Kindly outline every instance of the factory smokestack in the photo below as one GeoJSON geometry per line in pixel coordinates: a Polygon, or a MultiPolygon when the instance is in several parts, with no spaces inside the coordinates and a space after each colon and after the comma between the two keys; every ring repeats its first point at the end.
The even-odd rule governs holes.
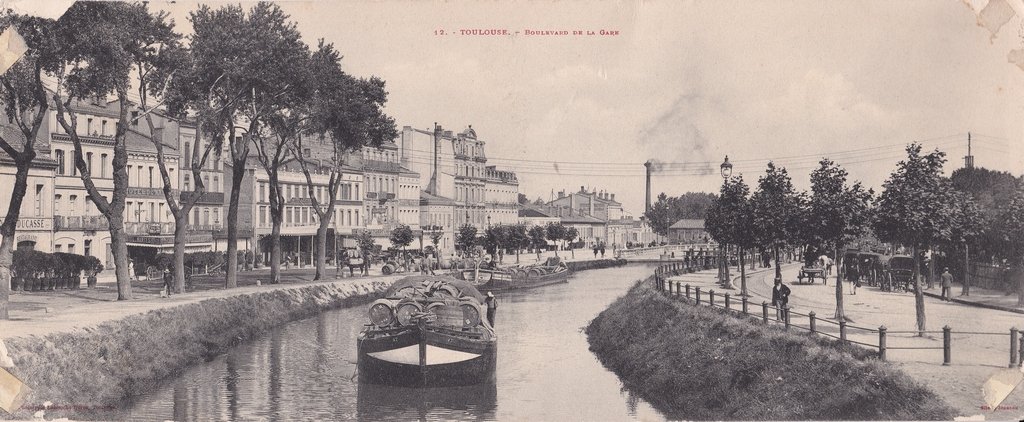
{"type": "Polygon", "coordinates": [[[645,202],[646,206],[645,209],[645,213],[651,210],[651,169],[652,163],[649,159],[644,165],[646,169],[646,197],[645,202]]]}

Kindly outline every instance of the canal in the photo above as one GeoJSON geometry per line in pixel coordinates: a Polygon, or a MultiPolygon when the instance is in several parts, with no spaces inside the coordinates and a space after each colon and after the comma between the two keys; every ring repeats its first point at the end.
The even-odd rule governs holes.
{"type": "Polygon", "coordinates": [[[629,393],[615,375],[604,368],[589,350],[583,328],[616,298],[624,294],[635,280],[653,271],[653,267],[632,266],[580,272],[567,283],[500,295],[496,326],[499,337],[497,370],[494,385],[440,389],[407,389],[360,384],[356,380],[356,337],[367,319],[365,306],[334,310],[309,319],[287,323],[210,361],[192,367],[148,393],[136,398],[119,416],[128,420],[243,420],[264,419],[287,420],[398,420],[420,419],[443,420],[664,420],[663,416],[649,404],[629,393]]]}

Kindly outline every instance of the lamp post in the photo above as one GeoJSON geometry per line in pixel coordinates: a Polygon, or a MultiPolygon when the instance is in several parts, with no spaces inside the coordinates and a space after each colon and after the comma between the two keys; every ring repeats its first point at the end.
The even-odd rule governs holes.
{"type": "MultiPolygon", "coordinates": [[[[719,272],[723,288],[732,289],[729,272],[728,251],[728,247],[724,242],[720,242],[719,249],[720,253],[719,272]]],[[[723,179],[723,188],[732,174],[733,165],[730,163],[726,154],[724,161],[720,166],[721,175],[723,179]]]]}

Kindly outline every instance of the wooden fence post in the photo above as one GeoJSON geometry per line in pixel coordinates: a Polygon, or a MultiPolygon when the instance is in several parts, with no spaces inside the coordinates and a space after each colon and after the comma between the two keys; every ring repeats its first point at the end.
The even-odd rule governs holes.
{"type": "Polygon", "coordinates": [[[690,293],[690,286],[691,285],[687,284],[685,286],[685,295],[686,299],[690,299],[691,294],[690,293]]]}
{"type": "Polygon", "coordinates": [[[1010,329],[1010,358],[1009,367],[1015,367],[1018,363],[1018,346],[1019,342],[1018,333],[1018,329],[1014,327],[1010,329]]]}
{"type": "Polygon", "coordinates": [[[730,310],[730,294],[728,293],[727,292],[724,296],[725,304],[725,308],[726,310],[730,310]]]}
{"type": "Polygon", "coordinates": [[[884,325],[879,327],[878,332],[879,330],[879,356],[880,360],[886,360],[886,335],[887,329],[884,325]]]}
{"type": "Polygon", "coordinates": [[[784,319],[785,329],[788,330],[790,326],[790,316],[789,309],[788,305],[784,305],[782,309],[783,309],[783,313],[784,319]]]}
{"type": "Polygon", "coordinates": [[[709,291],[709,303],[710,307],[714,307],[715,306],[714,302],[715,296],[714,290],[712,289],[710,290],[709,291]]]}
{"type": "Polygon", "coordinates": [[[742,310],[742,311],[744,315],[748,314],[748,300],[746,296],[741,296],[742,310]]]}
{"type": "Polygon", "coordinates": [[[762,317],[763,323],[767,325],[768,323],[768,303],[766,302],[762,302],[762,317]]]}
{"type": "Polygon", "coordinates": [[[808,315],[809,317],[809,324],[810,332],[812,333],[816,333],[816,314],[814,311],[810,311],[808,315]]]}
{"type": "Polygon", "coordinates": [[[951,329],[948,325],[943,327],[943,350],[944,354],[943,359],[943,366],[949,366],[951,363],[951,329]]]}
{"type": "Polygon", "coordinates": [[[701,297],[701,292],[700,287],[696,287],[695,290],[695,296],[696,304],[699,305],[700,305],[701,297]]]}

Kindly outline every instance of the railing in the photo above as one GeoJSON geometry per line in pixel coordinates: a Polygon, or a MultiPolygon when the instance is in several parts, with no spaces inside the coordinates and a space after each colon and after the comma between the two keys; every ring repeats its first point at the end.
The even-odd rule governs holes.
{"type": "Polygon", "coordinates": [[[186,231],[193,232],[213,232],[221,230],[224,227],[220,224],[187,224],[186,227],[186,231]]]}
{"type": "Polygon", "coordinates": [[[103,216],[54,216],[54,231],[85,230],[107,230],[109,226],[107,219],[103,216]]]}
{"type": "Polygon", "coordinates": [[[159,235],[174,234],[174,222],[126,222],[124,225],[125,233],[132,235],[159,235]]]}
{"type": "Polygon", "coordinates": [[[396,195],[395,193],[387,192],[379,192],[369,191],[365,193],[365,199],[380,199],[391,200],[395,199],[396,195]]]}
{"type": "MultiPolygon", "coordinates": [[[[883,325],[876,328],[864,327],[850,324],[844,320],[837,320],[818,317],[815,312],[801,313],[788,306],[778,307],[762,301],[759,305],[761,309],[759,320],[764,325],[782,325],[785,330],[796,329],[807,331],[810,335],[832,338],[842,344],[849,344],[877,350],[879,359],[886,360],[890,350],[942,350],[943,357],[942,366],[950,366],[952,361],[953,335],[976,336],[1007,336],[1009,341],[1009,367],[1024,367],[1024,337],[1016,327],[1010,328],[1008,332],[955,331],[947,325],[940,331],[923,331],[913,330],[891,331],[883,325]],[[909,345],[891,346],[888,341],[891,335],[896,336],[902,335],[911,337],[896,337],[903,339],[919,338],[925,334],[942,335],[942,346],[922,346],[916,341],[906,343],[909,345]],[[860,341],[848,338],[851,330],[861,333],[875,334],[878,342],[860,341]],[[823,329],[817,323],[824,323],[829,328],[823,329]],[[794,322],[794,316],[801,318],[794,322]]],[[[738,309],[734,307],[734,298],[728,293],[723,294],[717,293],[712,289],[702,293],[701,287],[692,287],[679,281],[670,281],[672,276],[695,271],[699,268],[687,262],[677,262],[659,266],[651,278],[656,289],[666,296],[688,304],[722,309],[727,314],[740,317],[759,317],[750,311],[751,304],[746,296],[740,296],[740,305],[738,309]]]]}

